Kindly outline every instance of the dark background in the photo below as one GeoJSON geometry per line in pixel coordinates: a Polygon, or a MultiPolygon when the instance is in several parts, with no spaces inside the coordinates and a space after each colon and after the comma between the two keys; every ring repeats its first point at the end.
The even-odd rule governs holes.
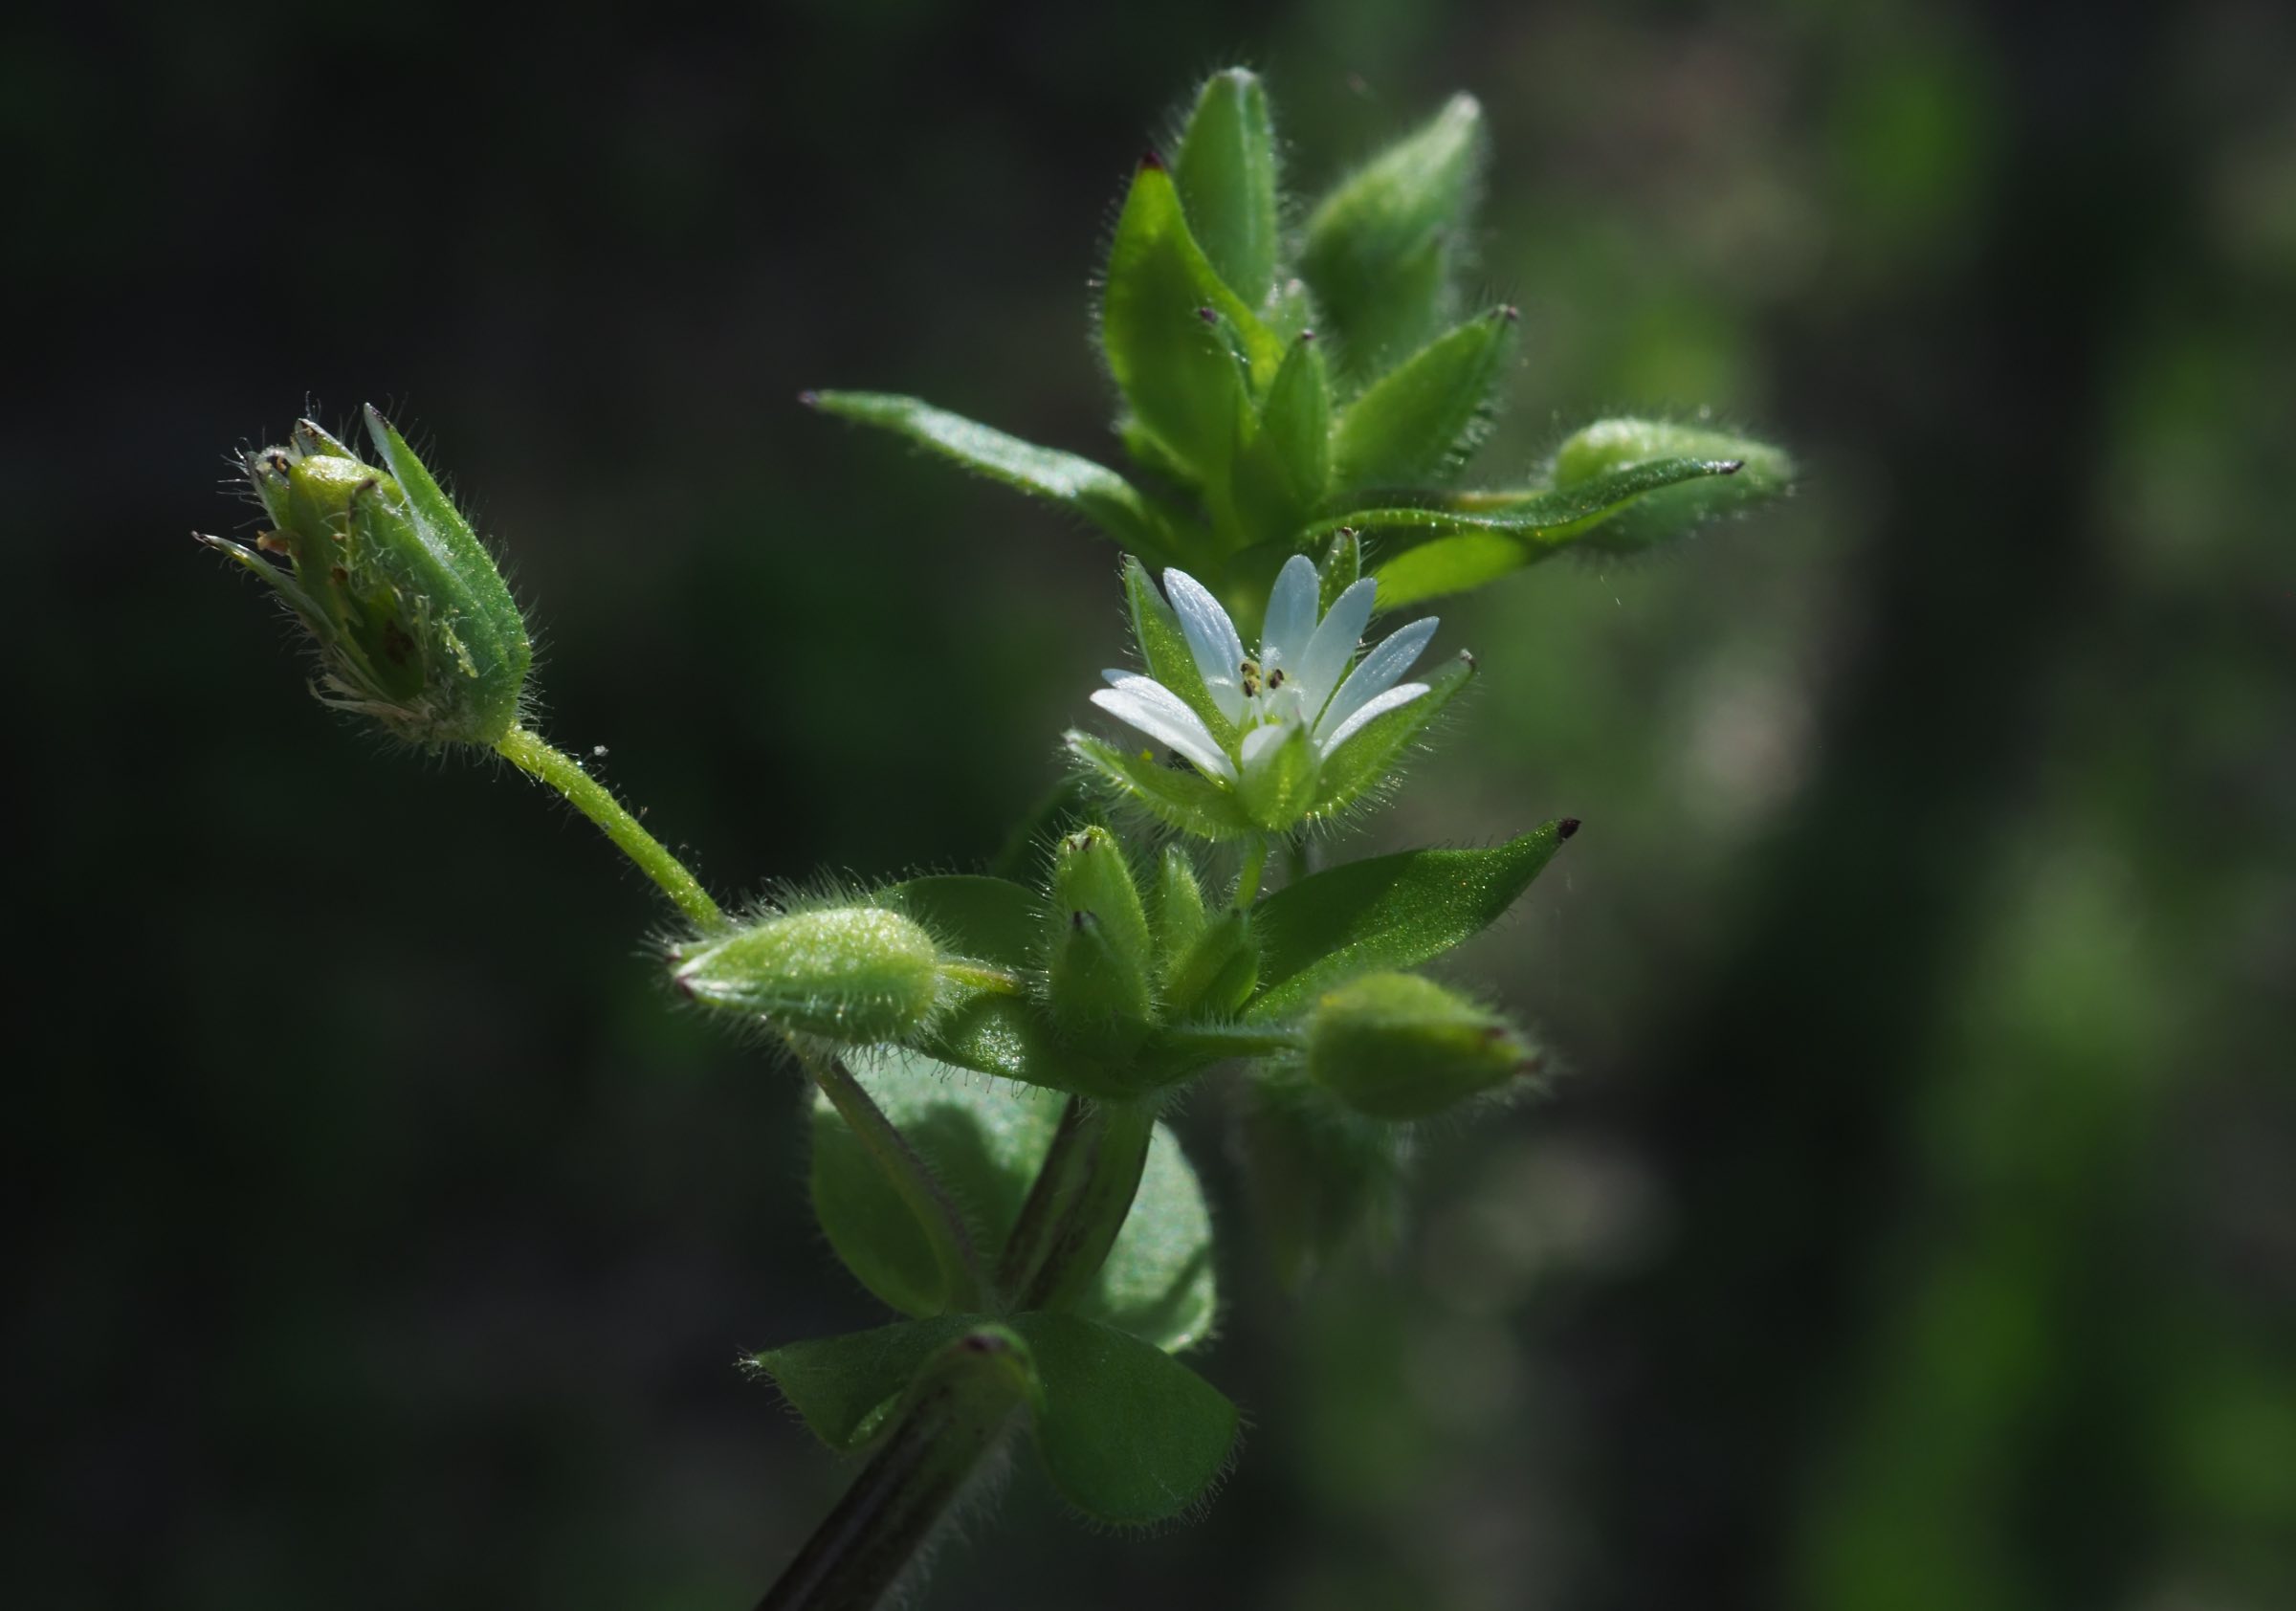
{"type": "Polygon", "coordinates": [[[1269,74],[1297,181],[1311,189],[1463,87],[1484,99],[1496,143],[1478,276],[1525,309],[1525,358],[1481,474],[1505,480],[1598,412],[1697,408],[1790,443],[1809,471],[1795,501],[1650,563],[1550,565],[1445,612],[1488,671],[1467,718],[1356,849],[1486,840],[1565,811],[1588,824],[1511,925],[1453,969],[1536,1020],[1572,1071],[1550,1101],[1439,1143],[1401,1257],[1348,1264],[1297,1302],[1268,1291],[1207,1101],[1186,1122],[1220,1203],[1229,1321],[1201,1367],[1251,1416],[1241,1464],[1206,1520],[1142,1540],[1075,1527],[1027,1470],[943,1565],[930,1605],[2250,1611],[2296,1604],[2296,18],[2269,3],[2026,7],[1318,4],[986,9],[826,2],[732,19],[673,5],[489,21],[443,5],[12,14],[0,31],[11,739],[11,1116],[23,1266],[11,1283],[6,1599],[40,1605],[740,1607],[770,1579],[843,1480],[735,1355],[874,1319],[806,1220],[793,1080],[668,1004],[642,943],[660,908],[588,829],[501,768],[398,755],[305,698],[297,655],[252,587],[183,534],[238,528],[224,453],[373,398],[414,427],[507,551],[544,632],[547,716],[720,885],[978,864],[1057,769],[1051,742],[1121,641],[1109,550],[1050,515],[796,408],[803,386],[908,389],[1036,438],[1106,457],[1106,389],[1086,344],[1089,276],[1133,157],[1207,68],[1244,58],[1269,74]]]}

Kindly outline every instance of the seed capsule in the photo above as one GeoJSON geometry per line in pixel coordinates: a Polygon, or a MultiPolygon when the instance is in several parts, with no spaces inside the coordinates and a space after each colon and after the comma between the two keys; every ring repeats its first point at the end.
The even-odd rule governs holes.
{"type": "Polygon", "coordinates": [[[674,953],[674,981],[688,996],[713,1006],[766,1017],[783,1026],[853,1043],[894,1041],[923,1024],[938,997],[938,949],[925,930],[902,915],[871,906],[800,912],[767,918],[723,937],[689,945],[674,953]]]}
{"type": "Polygon", "coordinates": [[[1367,975],[1319,998],[1309,1021],[1305,1070],[1309,1078],[1363,1114],[1395,1122],[1427,1118],[1536,1067],[1536,1048],[1503,1019],[1424,978],[1396,972],[1367,975]]]}

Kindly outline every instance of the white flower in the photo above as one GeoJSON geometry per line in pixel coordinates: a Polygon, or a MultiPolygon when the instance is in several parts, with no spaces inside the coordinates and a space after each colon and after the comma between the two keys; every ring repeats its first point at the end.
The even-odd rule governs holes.
{"type": "Polygon", "coordinates": [[[1439,625],[1435,617],[1422,619],[1395,631],[1355,664],[1355,651],[1372,613],[1377,584],[1367,577],[1349,585],[1318,621],[1319,578],[1315,565],[1302,555],[1286,563],[1270,594],[1259,652],[1247,655],[1231,618],[1207,589],[1181,570],[1166,570],[1162,585],[1209,699],[1235,736],[1228,744],[1181,695],[1151,676],[1123,669],[1103,672],[1110,687],[1092,694],[1093,703],[1172,750],[1218,783],[1242,784],[1274,757],[1294,732],[1304,728],[1320,763],[1370,722],[1428,694],[1429,683],[1400,681],[1418,659],[1439,625]]]}

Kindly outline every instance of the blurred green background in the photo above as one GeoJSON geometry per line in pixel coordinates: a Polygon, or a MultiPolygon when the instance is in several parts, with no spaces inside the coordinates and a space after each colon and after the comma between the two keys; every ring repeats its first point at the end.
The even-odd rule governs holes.
{"type": "Polygon", "coordinates": [[[567,6],[547,21],[456,7],[13,12],[0,30],[11,719],[15,1214],[5,1597],[17,1605],[736,1607],[755,1598],[843,1480],[735,1355],[873,1319],[806,1218],[794,1080],[669,1004],[643,945],[659,908],[585,828],[500,768],[410,761],[319,710],[265,602],[184,533],[237,529],[224,453],[373,398],[417,428],[514,561],[543,629],[550,730],[586,751],[718,884],[978,864],[1057,770],[1052,742],[1121,640],[1111,551],[1048,514],[794,406],[807,385],[906,389],[1043,441],[1108,456],[1106,387],[1086,346],[1090,276],[1129,166],[1204,70],[1241,58],[1269,75],[1295,178],[1312,188],[1463,87],[1484,99],[1496,143],[1478,275],[1525,310],[1525,355],[1481,474],[1506,478],[1598,412],[1694,410],[1786,441],[1809,470],[1794,502],[1651,563],[1546,566],[1446,613],[1485,685],[1411,790],[1351,848],[1488,840],[1566,811],[1588,824],[1510,925],[1453,968],[1537,1021],[1571,1067],[1550,1101],[1436,1142],[1401,1256],[1344,1265],[1298,1301],[1267,1291],[1209,1095],[1183,1118],[1226,1228],[1227,1325],[1201,1366],[1251,1418],[1239,1468],[1204,1521],[1144,1539],[1074,1527],[1027,1470],[942,1566],[930,1606],[2255,1611],[2296,1604],[2296,13],[2260,0],[2140,6],[1289,4],[970,8],[828,1],[745,13],[567,6]]]}

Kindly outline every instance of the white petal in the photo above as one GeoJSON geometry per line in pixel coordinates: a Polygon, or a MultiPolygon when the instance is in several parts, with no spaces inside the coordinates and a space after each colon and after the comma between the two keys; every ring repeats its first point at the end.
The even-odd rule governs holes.
{"type": "Polygon", "coordinates": [[[1264,672],[1283,667],[1289,678],[1306,651],[1316,626],[1316,609],[1320,584],[1314,564],[1304,555],[1295,555],[1285,563],[1272,589],[1266,613],[1261,658],[1264,672]]]}
{"type": "Polygon", "coordinates": [[[1254,728],[1245,735],[1240,747],[1243,767],[1248,770],[1283,742],[1292,729],[1287,723],[1269,723],[1254,728]]]}
{"type": "Polygon", "coordinates": [[[1200,717],[1168,690],[1147,678],[1135,676],[1115,689],[1093,691],[1091,702],[1174,750],[1213,777],[1233,781],[1235,767],[1221,751],[1200,717]]]}
{"type": "Polygon", "coordinates": [[[1409,703],[1429,691],[1429,686],[1423,683],[1406,683],[1387,690],[1363,704],[1328,737],[1320,740],[1319,757],[1328,757],[1366,725],[1379,717],[1409,703]]]}
{"type": "Polygon", "coordinates": [[[1311,717],[1318,712],[1340,678],[1370,618],[1376,592],[1376,583],[1367,577],[1350,585],[1342,592],[1311,639],[1292,674],[1300,684],[1300,695],[1311,717]]]}
{"type": "Polygon", "coordinates": [[[1241,720],[1246,701],[1239,681],[1244,653],[1234,624],[1223,607],[1200,583],[1175,567],[1164,572],[1164,588],[1201,673],[1217,706],[1231,720],[1241,720]]]}
{"type": "Polygon", "coordinates": [[[1366,703],[1398,682],[1417,660],[1439,625],[1439,618],[1429,616],[1397,630],[1371,651],[1340,686],[1315,725],[1318,733],[1335,731],[1366,703]]]}

